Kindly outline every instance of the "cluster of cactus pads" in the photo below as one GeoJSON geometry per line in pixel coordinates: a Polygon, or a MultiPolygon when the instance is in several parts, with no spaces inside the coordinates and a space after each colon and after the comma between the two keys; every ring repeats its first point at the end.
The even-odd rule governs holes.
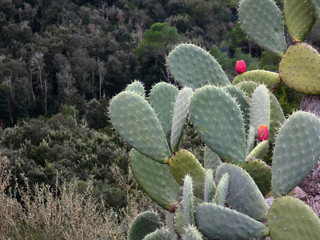
{"type": "MultiPolygon", "coordinates": [[[[233,240],[265,239],[268,235],[273,240],[299,239],[304,240],[320,240],[320,221],[316,214],[303,202],[289,196],[292,191],[310,172],[320,157],[320,119],[312,113],[297,111],[286,119],[277,100],[268,87],[281,80],[298,91],[315,94],[320,92],[317,61],[320,57],[316,50],[301,42],[307,32],[301,30],[310,28],[314,22],[313,17],[301,20],[308,12],[317,16],[317,0],[312,8],[308,1],[300,0],[285,0],[285,14],[289,32],[294,43],[283,56],[280,66],[280,74],[271,72],[255,70],[243,73],[235,78],[232,84],[216,60],[206,51],[192,44],[179,44],[168,56],[168,69],[180,88],[165,82],[156,83],[147,97],[143,86],[139,81],[135,81],[110,101],[110,118],[115,129],[133,148],[130,154],[130,168],[136,180],[141,187],[159,206],[168,211],[167,224],[162,224],[156,213],[149,211],[139,214],[133,222],[128,236],[129,240],[179,239],[190,240],[210,239],[233,240]],[[205,145],[203,165],[190,151],[179,148],[185,128],[188,124],[194,127],[205,145]],[[270,207],[265,199],[266,195],[276,197],[270,207]],[[305,13],[295,14],[303,8],[305,13]],[[290,15],[290,11],[294,11],[294,16],[290,15]],[[297,25],[289,21],[298,21],[297,25]],[[306,65],[307,59],[312,65],[306,65]]],[[[284,38],[281,12],[272,0],[242,0],[239,9],[239,15],[244,29],[252,39],[268,50],[283,54],[286,48],[284,38]],[[256,30],[262,28],[263,32],[256,30]]]]}

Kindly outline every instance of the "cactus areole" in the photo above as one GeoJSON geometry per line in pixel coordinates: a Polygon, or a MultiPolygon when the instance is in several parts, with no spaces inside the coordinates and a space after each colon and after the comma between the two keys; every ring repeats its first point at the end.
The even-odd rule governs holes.
{"type": "Polygon", "coordinates": [[[261,142],[265,140],[268,140],[269,136],[269,132],[268,127],[267,125],[260,125],[258,129],[258,134],[257,132],[258,140],[261,142]]]}
{"type": "Polygon", "coordinates": [[[245,60],[241,60],[236,62],[236,67],[235,67],[238,74],[241,74],[245,72],[246,70],[246,65],[244,61],[245,60]]]}

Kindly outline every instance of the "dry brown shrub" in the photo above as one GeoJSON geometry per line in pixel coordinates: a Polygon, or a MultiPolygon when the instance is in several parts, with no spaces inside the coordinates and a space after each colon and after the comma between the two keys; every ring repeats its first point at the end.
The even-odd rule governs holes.
{"type": "Polygon", "coordinates": [[[42,239],[51,240],[77,240],[114,239],[121,240],[126,238],[131,223],[137,214],[146,210],[157,210],[156,205],[144,194],[138,188],[131,174],[127,177],[120,174],[120,170],[116,167],[112,167],[112,172],[117,178],[120,186],[124,188],[127,192],[127,206],[122,209],[114,210],[105,208],[104,203],[93,198],[93,188],[92,181],[89,183],[84,193],[80,194],[77,188],[77,181],[70,183],[57,184],[55,189],[51,189],[49,186],[41,185],[35,186],[32,194],[26,180],[26,188],[21,189],[17,186],[8,192],[9,181],[11,177],[10,171],[7,170],[7,159],[0,156],[0,239],[25,240],[38,240],[42,239]],[[22,197],[19,203],[15,197],[17,193],[22,197]]]}

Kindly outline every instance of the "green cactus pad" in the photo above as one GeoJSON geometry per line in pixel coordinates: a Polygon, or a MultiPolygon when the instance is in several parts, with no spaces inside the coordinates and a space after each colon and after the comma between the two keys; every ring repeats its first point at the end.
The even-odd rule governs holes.
{"type": "Polygon", "coordinates": [[[173,176],[180,185],[183,185],[183,180],[185,176],[185,175],[189,174],[192,178],[193,179],[194,191],[195,196],[200,197],[198,198],[203,198],[204,194],[204,186],[205,174],[205,170],[200,163],[193,154],[189,152],[186,150],[179,150],[178,152],[174,153],[174,155],[169,159],[168,163],[170,167],[171,172],[173,176]]]}
{"type": "Polygon", "coordinates": [[[276,198],[273,203],[269,210],[268,217],[270,236],[272,240],[290,240],[294,239],[305,240],[320,240],[320,221],[316,214],[304,203],[298,199],[286,196],[286,197],[276,198]]]}
{"type": "Polygon", "coordinates": [[[155,213],[148,211],[147,211],[138,215],[134,220],[131,226],[128,237],[128,240],[141,240],[148,234],[153,232],[157,229],[161,227],[161,223],[159,218],[155,213]]]}
{"type": "Polygon", "coordinates": [[[252,81],[241,81],[243,82],[239,82],[236,86],[240,88],[242,91],[246,93],[247,97],[249,97],[251,99],[253,93],[258,86],[260,86],[260,84],[252,81]]]}
{"type": "Polygon", "coordinates": [[[270,96],[270,106],[271,110],[270,119],[269,137],[268,141],[271,143],[274,143],[276,138],[277,134],[278,131],[284,122],[285,121],[285,117],[282,109],[277,99],[273,94],[269,92],[270,96]]]}
{"type": "Polygon", "coordinates": [[[267,227],[263,224],[249,217],[234,210],[220,206],[210,203],[206,203],[199,205],[196,209],[195,216],[196,220],[196,224],[202,234],[210,239],[230,240],[233,239],[242,240],[257,239],[261,240],[268,236],[268,231],[267,227]]]}
{"type": "Polygon", "coordinates": [[[229,164],[222,163],[217,169],[216,174],[216,181],[219,181],[226,172],[229,176],[229,182],[228,193],[226,198],[226,202],[230,207],[259,221],[264,221],[266,218],[266,214],[268,210],[268,206],[262,194],[252,178],[247,172],[238,166],[229,164]]]}
{"type": "Polygon", "coordinates": [[[271,52],[282,55],[286,51],[287,47],[285,38],[284,33],[284,27],[282,18],[282,14],[280,10],[276,5],[273,0],[242,0],[239,5],[239,17],[241,25],[244,30],[253,41],[263,48],[271,52]]]}
{"type": "Polygon", "coordinates": [[[312,28],[316,20],[316,17],[314,12],[309,2],[310,1],[300,0],[284,0],[284,13],[289,33],[293,42],[298,42],[303,41],[312,28]]]}
{"type": "Polygon", "coordinates": [[[175,214],[174,219],[174,228],[176,233],[180,236],[184,235],[185,233],[186,227],[187,225],[185,217],[184,218],[183,208],[181,204],[179,204],[174,214],[175,214]]]}
{"type": "Polygon", "coordinates": [[[200,233],[197,229],[197,228],[193,226],[189,226],[186,230],[184,235],[183,240],[203,240],[203,239],[200,233]]]}
{"type": "Polygon", "coordinates": [[[171,174],[169,166],[165,164],[161,164],[143,155],[137,151],[133,149],[130,153],[130,166],[133,174],[135,178],[138,183],[142,188],[151,198],[163,208],[169,211],[173,210],[178,201],[179,190],[179,186],[171,174]]]}
{"type": "Polygon", "coordinates": [[[299,92],[306,93],[304,94],[319,95],[320,93],[320,72],[319,68],[320,62],[320,54],[311,46],[306,43],[298,43],[300,44],[293,45],[289,47],[285,55],[283,55],[279,67],[279,73],[283,82],[289,87],[299,92]]]}
{"type": "Polygon", "coordinates": [[[229,85],[223,88],[224,92],[225,91],[234,98],[239,105],[242,112],[245,126],[245,131],[248,132],[249,128],[250,110],[250,106],[249,104],[250,100],[241,89],[237,87],[232,85],[229,85]]]}
{"type": "Polygon", "coordinates": [[[249,173],[249,174],[253,179],[260,190],[263,196],[266,196],[271,190],[271,169],[264,161],[257,159],[251,159],[247,161],[241,166],[249,173]]]}
{"type": "Polygon", "coordinates": [[[248,71],[238,75],[235,77],[232,83],[234,85],[236,85],[241,82],[246,81],[252,81],[261,84],[263,84],[268,87],[269,90],[272,90],[279,82],[280,84],[280,78],[279,74],[274,72],[262,70],[251,70],[253,71],[248,71]]]}
{"type": "Polygon", "coordinates": [[[240,163],[245,160],[246,148],[245,131],[242,113],[239,106],[231,96],[221,89],[213,86],[205,86],[195,92],[191,100],[190,109],[190,113],[191,119],[195,126],[199,135],[207,146],[216,153],[223,159],[235,163],[240,163]]]}
{"type": "Polygon", "coordinates": [[[140,81],[136,80],[130,84],[126,87],[125,91],[129,91],[137,94],[143,97],[145,97],[145,90],[143,85],[140,81]]]}
{"type": "Polygon", "coordinates": [[[170,143],[171,145],[172,151],[175,152],[179,149],[180,142],[183,134],[183,130],[185,129],[188,118],[188,115],[191,98],[193,94],[193,92],[191,88],[185,87],[179,93],[177,97],[175,102],[173,115],[172,124],[170,143]]]}
{"type": "Polygon", "coordinates": [[[170,72],[174,78],[180,85],[196,89],[208,84],[223,86],[230,84],[230,82],[227,76],[215,58],[211,56],[208,52],[197,46],[192,44],[179,44],[174,50],[170,52],[167,59],[170,72]]]}
{"type": "Polygon", "coordinates": [[[270,127],[270,113],[271,115],[270,100],[269,92],[267,89],[264,85],[259,85],[261,86],[257,87],[252,95],[250,106],[250,124],[254,129],[256,134],[260,125],[267,125],[269,129],[270,127]]]}
{"type": "Polygon", "coordinates": [[[175,213],[173,213],[167,212],[166,222],[166,226],[167,226],[171,236],[171,240],[178,240],[178,236],[175,230],[174,225],[174,221],[175,213]]]}
{"type": "Polygon", "coordinates": [[[166,83],[167,82],[160,82],[155,85],[152,89],[149,96],[149,102],[155,111],[156,114],[159,120],[165,134],[169,133],[171,129],[172,123],[172,119],[174,108],[174,104],[179,91],[174,85],[166,83]]]}
{"type": "Polygon", "coordinates": [[[216,169],[222,162],[219,156],[214,152],[207,146],[205,146],[204,153],[204,168],[207,169],[212,169],[214,172],[216,169]]]}
{"type": "Polygon", "coordinates": [[[247,152],[246,156],[247,155],[254,149],[255,141],[255,137],[256,133],[254,128],[252,127],[254,126],[250,126],[249,129],[247,139],[247,147],[246,154],[247,152]]]}
{"type": "Polygon", "coordinates": [[[160,123],[153,109],[143,97],[131,92],[126,91],[119,94],[113,98],[110,104],[110,116],[112,124],[115,129],[119,134],[122,137],[132,146],[137,150],[154,160],[164,163],[166,163],[171,154],[168,144],[160,123]]]}
{"type": "Polygon", "coordinates": [[[273,163],[272,170],[272,191],[274,195],[283,195],[287,194],[297,186],[310,172],[320,157],[320,120],[314,114],[298,111],[291,115],[285,122],[279,131],[275,144],[274,152],[272,162],[273,163]]]}
{"type": "Polygon", "coordinates": [[[162,228],[161,229],[157,229],[156,231],[145,236],[146,237],[142,240],[172,240],[172,237],[168,229],[162,228]]]}
{"type": "Polygon", "coordinates": [[[211,169],[207,169],[205,175],[204,193],[204,202],[211,202],[211,201],[216,190],[216,186],[214,182],[213,175],[213,170],[211,169]]]}
{"type": "MultiPolygon", "coordinates": [[[[282,109],[276,97],[270,92],[269,91],[270,101],[270,106],[271,110],[270,117],[269,140],[270,143],[274,143],[276,135],[278,130],[281,126],[285,120],[285,117],[282,109]]],[[[250,99],[252,95],[255,90],[255,89],[260,85],[256,83],[251,81],[244,81],[237,84],[238,87],[244,91],[247,95],[250,99]]]]}
{"type": "Polygon", "coordinates": [[[186,175],[184,179],[183,192],[183,201],[182,199],[183,205],[183,209],[184,215],[186,222],[187,226],[196,224],[195,223],[194,220],[194,202],[193,189],[193,185],[192,178],[188,175],[186,175]]]}
{"type": "Polygon", "coordinates": [[[221,206],[224,206],[227,194],[229,182],[229,177],[228,173],[225,173],[221,178],[218,184],[216,192],[214,199],[214,203],[221,206]]]}
{"type": "Polygon", "coordinates": [[[261,142],[247,155],[246,160],[247,161],[251,160],[249,159],[257,158],[261,159],[267,154],[269,147],[269,142],[270,141],[266,140],[261,142]]]}
{"type": "Polygon", "coordinates": [[[312,0],[308,1],[310,2],[318,19],[320,19],[320,2],[317,0],[312,0]]]}

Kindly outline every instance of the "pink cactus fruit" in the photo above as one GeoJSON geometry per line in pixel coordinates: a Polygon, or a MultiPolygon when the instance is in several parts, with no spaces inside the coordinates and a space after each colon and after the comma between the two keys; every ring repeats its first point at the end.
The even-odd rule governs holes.
{"type": "Polygon", "coordinates": [[[246,71],[246,65],[244,61],[245,60],[241,60],[236,62],[236,67],[235,67],[238,74],[241,74],[246,71]]]}
{"type": "Polygon", "coordinates": [[[266,125],[260,125],[258,129],[258,134],[257,132],[258,138],[258,140],[261,142],[268,139],[269,137],[269,133],[268,126],[266,125]]]}

